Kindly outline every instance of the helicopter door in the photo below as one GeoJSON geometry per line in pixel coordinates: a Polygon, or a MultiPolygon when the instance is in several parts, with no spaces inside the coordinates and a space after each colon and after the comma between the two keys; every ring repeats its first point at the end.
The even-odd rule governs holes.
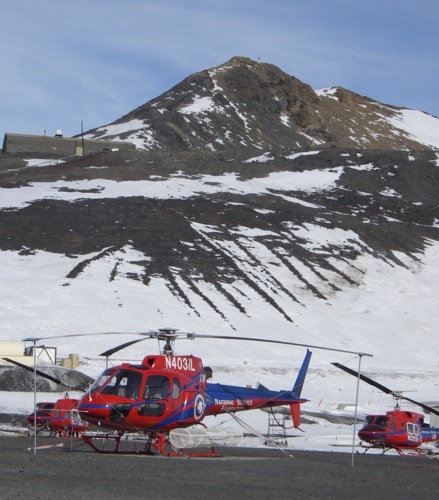
{"type": "Polygon", "coordinates": [[[166,409],[169,410],[173,410],[178,407],[180,396],[180,384],[177,377],[173,377],[172,382],[167,376],[161,375],[150,375],[147,379],[143,396],[145,402],[140,405],[138,409],[139,415],[148,416],[162,416],[166,409]]]}
{"type": "Polygon", "coordinates": [[[179,405],[180,397],[180,383],[178,378],[173,376],[172,380],[172,384],[168,399],[167,398],[166,405],[167,409],[173,411],[177,409],[179,405]]]}
{"type": "Polygon", "coordinates": [[[416,442],[421,441],[421,435],[420,428],[418,424],[414,424],[410,422],[407,424],[407,428],[408,440],[411,441],[416,442]]]}
{"type": "Polygon", "coordinates": [[[170,386],[170,381],[168,377],[163,375],[150,375],[147,379],[143,395],[145,402],[138,406],[138,414],[144,416],[152,416],[159,417],[164,414],[167,404],[170,386]]]}

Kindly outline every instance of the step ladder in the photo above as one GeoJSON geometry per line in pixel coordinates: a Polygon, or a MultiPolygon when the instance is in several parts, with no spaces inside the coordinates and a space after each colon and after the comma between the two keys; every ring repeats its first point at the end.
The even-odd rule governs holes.
{"type": "Polygon", "coordinates": [[[289,419],[291,422],[291,416],[287,415],[276,415],[268,414],[268,427],[266,437],[265,445],[276,444],[280,444],[287,445],[287,439],[286,428],[292,426],[288,422],[289,419]]]}

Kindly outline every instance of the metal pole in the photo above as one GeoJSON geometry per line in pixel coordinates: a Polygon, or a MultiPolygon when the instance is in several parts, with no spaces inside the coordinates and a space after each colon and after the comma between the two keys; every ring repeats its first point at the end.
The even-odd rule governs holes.
{"type": "Polygon", "coordinates": [[[84,147],[84,138],[83,125],[83,121],[81,121],[81,140],[82,152],[82,156],[86,155],[85,154],[84,147]]]}
{"type": "Polygon", "coordinates": [[[36,437],[37,433],[37,418],[36,397],[37,386],[36,371],[36,339],[34,339],[33,344],[33,348],[34,376],[34,455],[36,455],[37,449],[36,437]]]}
{"type": "Polygon", "coordinates": [[[355,405],[354,422],[353,436],[352,445],[351,465],[353,468],[354,462],[354,453],[356,434],[357,411],[358,409],[359,387],[361,368],[361,363],[363,354],[359,352],[359,359],[358,374],[357,378],[356,397],[355,405]]]}

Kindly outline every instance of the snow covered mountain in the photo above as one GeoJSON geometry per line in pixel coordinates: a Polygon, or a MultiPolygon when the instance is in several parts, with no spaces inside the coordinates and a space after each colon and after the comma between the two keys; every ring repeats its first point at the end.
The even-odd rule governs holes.
{"type": "MultiPolygon", "coordinates": [[[[372,353],[368,371],[388,378],[381,381],[397,389],[426,389],[415,399],[437,400],[437,363],[439,352],[435,322],[439,301],[436,291],[439,274],[439,119],[422,112],[388,106],[337,87],[317,92],[271,65],[235,57],[222,66],[193,75],[169,91],[112,123],[87,133],[87,137],[135,141],[138,148],[134,153],[110,151],[51,164],[24,154],[0,156],[0,312],[3,338],[109,331],[134,332],[169,326],[188,331],[272,338],[372,353]]],[[[195,345],[177,346],[180,354],[188,348],[225,376],[225,382],[253,382],[256,375],[264,385],[283,384],[283,376],[298,367],[304,352],[264,345],[233,346],[223,341],[200,341],[195,345]]],[[[335,371],[329,361],[350,361],[321,350],[314,352],[309,390],[305,395],[317,402],[324,399],[332,409],[352,398],[349,377],[335,371]]],[[[64,355],[78,351],[86,372],[96,376],[101,367],[89,359],[127,337],[65,338],[58,347],[64,355]]],[[[120,355],[130,359],[140,359],[150,347],[136,345],[120,355]]]]}

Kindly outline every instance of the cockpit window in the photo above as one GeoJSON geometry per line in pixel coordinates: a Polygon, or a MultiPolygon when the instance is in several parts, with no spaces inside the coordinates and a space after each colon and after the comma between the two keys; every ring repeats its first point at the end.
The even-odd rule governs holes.
{"type": "Polygon", "coordinates": [[[96,391],[99,387],[103,386],[113,373],[114,372],[114,368],[109,368],[102,372],[101,374],[95,381],[90,388],[88,392],[91,393],[96,391]]]}
{"type": "Polygon", "coordinates": [[[178,399],[180,394],[180,385],[179,380],[175,377],[173,377],[172,397],[174,399],[178,399]]]}
{"type": "Polygon", "coordinates": [[[142,374],[133,370],[120,369],[114,372],[110,369],[110,374],[107,374],[107,369],[101,376],[102,382],[98,386],[99,378],[95,383],[96,387],[105,384],[100,394],[109,394],[116,395],[134,400],[138,399],[142,378],[142,374]],[[108,375],[112,375],[109,378],[108,375]],[[104,381],[108,379],[106,383],[104,381]]]}
{"type": "Polygon", "coordinates": [[[169,380],[166,376],[156,375],[152,375],[147,378],[144,394],[144,400],[153,399],[164,399],[167,397],[169,390],[169,380]]]}
{"type": "Polygon", "coordinates": [[[388,417],[384,416],[378,416],[375,421],[375,424],[382,427],[386,428],[389,420],[388,417]]]}

